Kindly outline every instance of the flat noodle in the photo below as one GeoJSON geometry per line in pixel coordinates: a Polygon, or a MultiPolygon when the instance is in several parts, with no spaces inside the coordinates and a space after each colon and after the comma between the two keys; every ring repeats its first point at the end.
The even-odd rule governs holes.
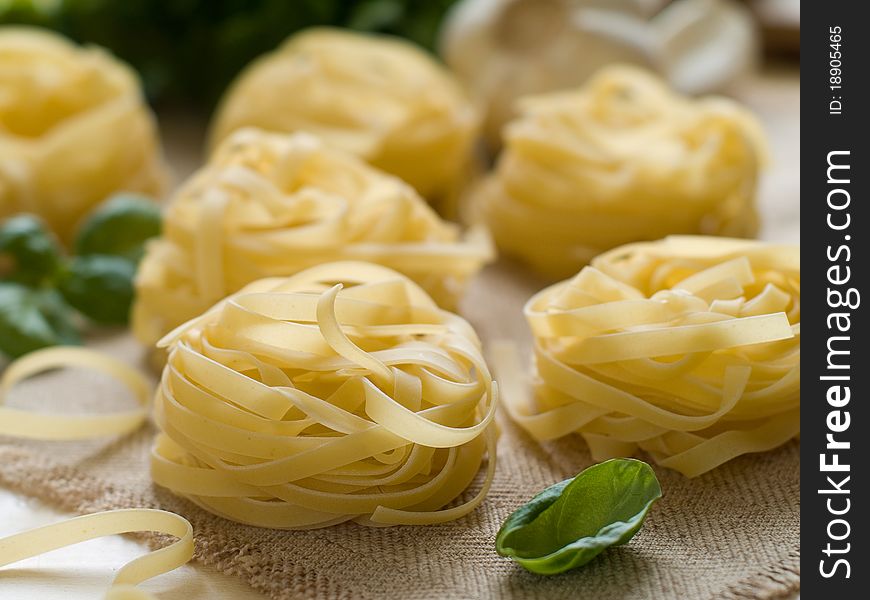
{"type": "Polygon", "coordinates": [[[155,596],[134,586],[146,580],[173,570],[187,563],[193,557],[194,545],[192,526],[186,519],[174,513],[150,509],[123,509],[95,513],[36,528],[0,539],[0,567],[81,542],[109,535],[148,531],[160,532],[180,538],[171,544],[133,560],[119,569],[105,600],[156,600],[155,596]]]}
{"type": "MultiPolygon", "coordinates": [[[[0,538],[0,567],[84,541],[108,535],[145,531],[156,531],[179,538],[176,542],[132,561],[119,570],[106,597],[110,600],[150,600],[154,596],[134,586],[150,578],[170,571],[188,562],[193,556],[193,532],[190,523],[181,516],[166,511],[147,509],[124,509],[94,513],[0,538]]],[[[149,415],[150,384],[141,373],[125,364],[104,354],[83,348],[55,347],[35,351],[9,364],[0,381],[0,403],[11,388],[24,379],[53,368],[78,367],[100,371],[117,379],[134,394],[142,407],[133,410],[95,415],[58,415],[47,413],[36,413],[0,405],[0,434],[23,438],[60,441],[91,438],[129,433],[140,427],[149,415]]]]}
{"type": "Polygon", "coordinates": [[[162,431],[153,450],[152,475],[155,482],[219,515],[250,525],[289,529],[324,527],[350,519],[366,525],[429,524],[455,519],[473,510],[484,498],[494,476],[496,431],[493,419],[499,395],[481,354],[479,341],[466,321],[440,308],[418,285],[393,270],[367,263],[342,262],[312,268],[287,279],[262,280],[227,298],[201,317],[178,328],[160,342],[171,349],[155,402],[155,419],[162,431]],[[487,455],[488,465],[481,491],[471,499],[448,508],[469,487],[487,455]]]}
{"type": "Polygon", "coordinates": [[[597,461],[645,449],[661,464],[694,478],[741,454],[772,449],[800,435],[800,266],[799,247],[723,238],[673,236],[661,241],[623,246],[598,257],[572,279],[546,288],[529,300],[524,311],[535,337],[535,398],[526,396],[515,349],[501,344],[494,348],[494,357],[505,392],[505,404],[510,417],[540,441],[575,433],[583,435],[597,461]]]}
{"type": "Polygon", "coordinates": [[[10,364],[0,379],[0,434],[23,438],[49,440],[72,440],[126,434],[139,428],[147,418],[149,411],[150,385],[141,373],[122,362],[100,353],[83,348],[67,347],[52,347],[31,352],[10,364]],[[141,407],[131,410],[95,415],[37,413],[2,405],[5,396],[12,387],[22,380],[47,370],[63,367],[81,367],[101,371],[123,383],[134,395],[141,407]]]}
{"type": "Polygon", "coordinates": [[[473,201],[502,252],[519,258],[550,278],[569,277],[602,251],[640,239],[656,239],[672,234],[709,234],[750,238],[757,229],[757,216],[754,204],[758,175],[766,153],[763,133],[752,115],[733,102],[719,98],[695,100],[679,96],[655,76],[637,68],[618,66],[604,68],[581,89],[522,99],[519,116],[505,128],[505,146],[494,172],[477,189],[473,201]]]}
{"type": "Polygon", "coordinates": [[[338,260],[364,260],[394,268],[423,286],[443,308],[453,308],[469,279],[494,255],[488,238],[479,231],[462,240],[458,226],[443,221],[408,185],[371,167],[351,155],[329,148],[309,134],[281,135],[245,128],[228,137],[205,166],[178,191],[165,215],[163,237],[150,243],[138,273],[136,301],[133,311],[133,332],[144,343],[151,345],[170,330],[199,315],[223,297],[260,278],[288,276],[315,265],[338,260]]]}
{"type": "Polygon", "coordinates": [[[146,104],[136,75],[128,66],[97,47],[81,47],[61,36],[43,29],[17,26],[3,26],[0,36],[0,203],[0,221],[19,212],[37,213],[64,241],[69,242],[80,219],[115,191],[139,192],[158,197],[164,191],[168,178],[159,144],[155,119],[146,104]]]}

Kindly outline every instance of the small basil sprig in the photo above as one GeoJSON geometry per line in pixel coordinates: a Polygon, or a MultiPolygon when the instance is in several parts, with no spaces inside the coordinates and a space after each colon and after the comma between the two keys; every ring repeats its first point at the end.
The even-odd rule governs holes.
{"type": "Polygon", "coordinates": [[[4,355],[13,358],[42,347],[79,342],[76,326],[80,321],[72,309],[94,322],[102,324],[123,324],[127,323],[134,292],[133,279],[146,241],[160,233],[160,209],[149,199],[131,194],[118,194],[96,209],[81,226],[75,242],[75,257],[65,255],[55,237],[36,216],[24,214],[0,222],[0,359],[4,355]]]}
{"type": "Polygon", "coordinates": [[[135,263],[120,256],[93,254],[73,257],[64,267],[57,278],[58,289],[68,303],[80,313],[96,323],[108,325],[122,325],[127,323],[134,295],[134,279],[137,267],[135,263]]]}
{"type": "Polygon", "coordinates": [[[152,201],[141,196],[127,193],[121,193],[112,197],[93,211],[79,229],[75,240],[74,249],[76,255],[108,255],[122,257],[136,264],[141,259],[146,241],[159,235],[161,231],[161,219],[159,207],[152,201]]]}
{"type": "Polygon", "coordinates": [[[44,347],[58,345],[73,345],[79,343],[79,335],[73,326],[69,308],[56,291],[49,289],[34,289],[19,283],[10,281],[0,281],[0,358],[4,355],[14,358],[44,347]]]}
{"type": "Polygon", "coordinates": [[[662,494],[660,485],[650,465],[634,459],[612,459],[588,468],[573,478],[556,484],[546,489],[508,517],[498,533],[496,540],[496,550],[500,555],[509,557],[531,572],[546,575],[556,574],[584,565],[607,548],[628,542],[639,530],[650,507],[662,494]]]}
{"type": "Polygon", "coordinates": [[[30,214],[20,214],[12,217],[0,223],[0,278],[7,281],[13,280],[26,285],[38,285],[55,274],[62,261],[62,254],[59,244],[53,234],[47,231],[39,219],[30,214]]]}

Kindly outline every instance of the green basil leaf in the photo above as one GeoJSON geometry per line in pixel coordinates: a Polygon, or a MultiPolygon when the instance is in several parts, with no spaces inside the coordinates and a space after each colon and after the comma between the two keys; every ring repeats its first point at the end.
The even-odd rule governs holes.
{"type": "Polygon", "coordinates": [[[612,459],[588,468],[573,478],[556,484],[546,489],[516,511],[505,521],[496,538],[496,549],[499,554],[511,558],[530,571],[545,575],[556,574],[584,565],[607,548],[628,542],[640,528],[650,507],[662,494],[660,485],[651,467],[642,461],[631,459],[612,459]]]}
{"type": "Polygon", "coordinates": [[[73,325],[71,312],[57,293],[52,290],[35,290],[15,282],[0,282],[0,354],[16,358],[34,350],[55,345],[69,345],[79,343],[78,335],[73,325]]]}
{"type": "Polygon", "coordinates": [[[348,24],[348,28],[364,31],[380,31],[399,23],[405,11],[405,6],[398,0],[364,0],[353,9],[348,24]]]}
{"type": "Polygon", "coordinates": [[[121,256],[137,263],[144,251],[144,244],[147,240],[160,234],[161,228],[160,209],[153,201],[145,197],[125,193],[114,196],[91,213],[79,230],[74,245],[76,254],[81,255],[99,254],[121,256]]]}
{"type": "Polygon", "coordinates": [[[68,303],[81,313],[95,322],[103,324],[127,324],[134,293],[133,283],[137,265],[123,257],[94,254],[74,257],[66,266],[57,283],[59,290],[68,303]]]}
{"type": "Polygon", "coordinates": [[[37,217],[27,214],[22,214],[10,218],[0,223],[0,275],[22,283],[37,284],[54,274],[61,261],[61,250],[56,239],[37,217]]]}

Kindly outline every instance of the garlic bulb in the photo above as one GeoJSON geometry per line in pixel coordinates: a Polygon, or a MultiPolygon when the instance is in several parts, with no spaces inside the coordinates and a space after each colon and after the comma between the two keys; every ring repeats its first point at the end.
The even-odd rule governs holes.
{"type": "Polygon", "coordinates": [[[38,213],[64,241],[70,239],[80,218],[117,190],[134,191],[156,196],[163,192],[167,178],[154,118],[144,101],[137,78],[130,68],[100,49],[75,45],[61,36],[41,30],[22,27],[0,28],[0,220],[17,212],[38,213]]]}
{"type": "Polygon", "coordinates": [[[484,218],[501,250],[528,263],[548,277],[565,277],[576,272],[596,255],[615,246],[639,240],[656,239],[675,233],[695,233],[745,237],[754,235],[758,222],[754,203],[759,171],[766,152],[763,134],[753,116],[737,104],[722,98],[689,99],[675,93],[654,75],[634,67],[612,66],[595,75],[582,89],[528,98],[521,102],[522,116],[507,126],[505,146],[495,170],[474,192],[471,205],[484,218]]]}
{"type": "Polygon", "coordinates": [[[403,40],[330,29],[314,29],[292,36],[281,47],[251,64],[239,77],[224,97],[211,128],[211,143],[215,145],[236,129],[247,126],[283,133],[306,131],[316,135],[334,147],[356,155],[373,165],[406,181],[428,200],[439,200],[453,193],[461,183],[471,161],[477,126],[476,113],[460,86],[446,70],[422,50],[403,40]]]}
{"type": "Polygon", "coordinates": [[[684,93],[704,93],[720,88],[751,66],[758,49],[757,35],[748,10],[730,0],[519,0],[462,0],[450,13],[442,29],[441,54],[485,112],[484,131],[493,149],[500,146],[501,127],[516,115],[515,101],[523,96],[579,86],[599,68],[612,63],[625,63],[645,66],[656,70],[684,93]]]}

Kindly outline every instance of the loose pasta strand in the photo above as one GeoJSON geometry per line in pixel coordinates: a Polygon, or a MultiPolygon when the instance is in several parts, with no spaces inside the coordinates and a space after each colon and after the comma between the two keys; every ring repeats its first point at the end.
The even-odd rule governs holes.
{"type": "Polygon", "coordinates": [[[135,559],[120,568],[105,598],[109,600],[156,600],[153,595],[134,586],[148,579],[171,571],[187,563],[193,557],[194,545],[192,525],[181,516],[167,511],[148,509],[122,509],[94,513],[39,527],[0,539],[0,567],[81,542],[109,535],[137,532],[152,531],[174,536],[178,539],[171,544],[135,559]]]}
{"type": "MultiPolygon", "coordinates": [[[[105,598],[113,600],[151,600],[154,596],[134,586],[145,580],[170,571],[188,562],[193,554],[193,532],[190,523],[181,516],[166,511],[147,509],[122,509],[89,514],[16,534],[0,539],[0,567],[56,549],[99,537],[122,533],[154,531],[175,536],[180,539],[170,545],[134,560],[120,569],[105,598]]],[[[137,409],[94,415],[64,415],[0,406],[0,434],[21,438],[60,441],[92,438],[129,433],[139,428],[146,420],[149,412],[150,384],[140,372],[108,355],[84,348],[56,347],[38,350],[16,360],[7,367],[0,382],[0,405],[10,389],[23,380],[51,369],[74,367],[100,371],[118,380],[134,395],[140,405],[137,409]]]]}

